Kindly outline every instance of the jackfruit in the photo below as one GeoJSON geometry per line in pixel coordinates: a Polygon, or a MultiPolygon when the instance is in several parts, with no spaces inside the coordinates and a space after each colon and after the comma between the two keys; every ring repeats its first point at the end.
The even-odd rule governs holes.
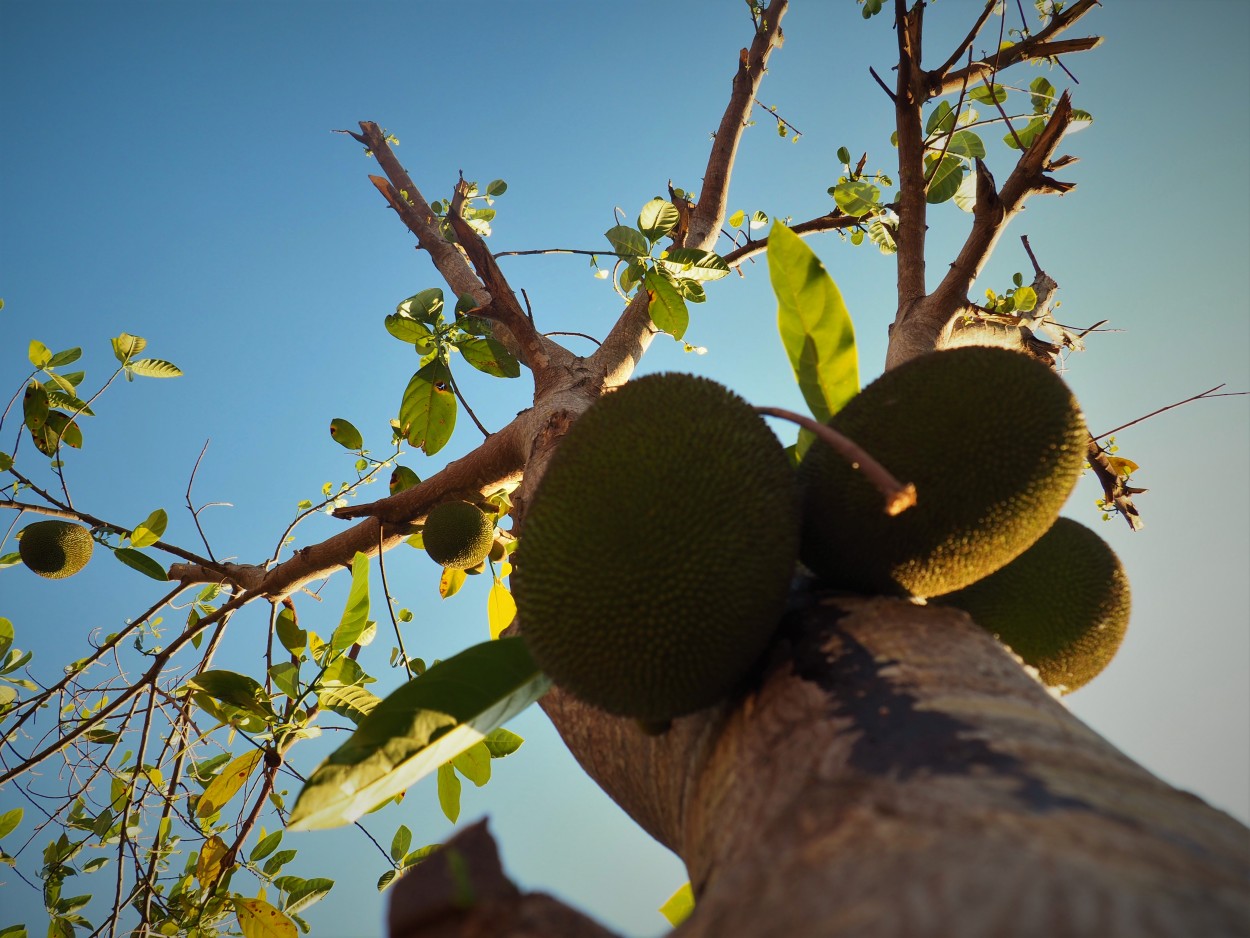
{"type": "Polygon", "coordinates": [[[559,686],[604,710],[654,726],[715,703],[734,690],[767,645],[785,605],[797,557],[798,526],[795,478],[780,442],[748,402],[712,380],[670,372],[638,378],[599,400],[574,423],[552,458],[527,511],[516,557],[515,591],[523,633],[536,661],[559,686]]]}
{"type": "Polygon", "coordinates": [[[962,609],[1038,671],[1043,682],[1066,693],[1083,686],[1104,669],[1119,648],[1127,628],[1131,604],[1128,579],[1115,553],[1097,534],[1071,519],[1059,518],[1046,534],[1015,560],[979,582],[935,601],[962,609]]]}
{"type": "Polygon", "coordinates": [[[70,522],[58,520],[47,520],[30,524],[20,532],[19,553],[24,564],[38,575],[52,579],[59,579],[71,576],[83,569],[92,555],[94,542],[87,528],[70,522]]]}
{"type": "Polygon", "coordinates": [[[893,517],[883,511],[881,494],[854,467],[823,444],[814,442],[800,465],[804,520],[801,558],[827,584],[856,591],[926,597],[948,593],[978,581],[1021,554],[1049,529],[1075,484],[1084,463],[1088,435],[1079,406],[1062,379],[1048,367],[1019,352],[987,347],[965,347],[924,355],[882,375],[833,416],[830,425],[859,444],[903,482],[915,483],[917,504],[893,517]]]}
{"type": "Polygon", "coordinates": [[[476,567],[484,561],[489,553],[494,539],[494,520],[470,502],[454,501],[439,504],[428,513],[423,530],[423,544],[428,555],[436,562],[445,567],[464,569],[476,567]]]}

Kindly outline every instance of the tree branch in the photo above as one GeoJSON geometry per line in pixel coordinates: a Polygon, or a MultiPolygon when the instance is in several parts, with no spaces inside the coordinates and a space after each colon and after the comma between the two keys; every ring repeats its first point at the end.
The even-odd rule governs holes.
{"type": "MultiPolygon", "coordinates": [[[[846,215],[841,209],[836,209],[828,214],[791,226],[790,230],[794,233],[803,236],[817,233],[857,227],[863,223],[863,218],[846,215]]],[[[768,236],[758,239],[752,239],[748,237],[747,243],[721,256],[730,267],[736,266],[767,249],[768,236]]]]}
{"type": "Polygon", "coordinates": [[[1046,126],[1020,158],[1001,191],[996,189],[994,179],[981,160],[976,161],[977,193],[973,225],[959,254],[940,284],[933,293],[906,307],[900,294],[900,314],[893,327],[887,359],[887,368],[936,348],[951,320],[967,303],[967,294],[1008,223],[1019,212],[1030,195],[1043,192],[1066,193],[1074,185],[1057,181],[1045,174],[1053,167],[1050,161],[1071,119],[1070,96],[1065,92],[1058,101],[1046,126]]]}
{"type": "Polygon", "coordinates": [[[702,190],[691,217],[687,234],[682,246],[711,250],[719,235],[726,211],[729,185],[737,148],[748,120],[772,50],[782,44],[781,22],[790,0],[773,0],[763,14],[762,22],[749,49],[742,49],[738,69],[733,79],[733,91],[717,130],[704,175],[702,190]]]}
{"type": "Polygon", "coordinates": [[[895,233],[898,305],[896,324],[906,320],[912,308],[925,296],[925,241],[927,226],[927,206],[925,194],[924,149],[921,108],[927,97],[921,65],[923,15],[924,3],[918,3],[908,12],[904,0],[896,0],[895,15],[899,57],[898,76],[894,98],[899,167],[899,199],[897,207],[899,222],[895,233]]]}

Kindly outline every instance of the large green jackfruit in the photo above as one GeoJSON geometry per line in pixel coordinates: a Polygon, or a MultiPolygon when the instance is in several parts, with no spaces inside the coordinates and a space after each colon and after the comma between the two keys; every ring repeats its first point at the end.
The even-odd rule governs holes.
{"type": "Polygon", "coordinates": [[[89,561],[93,551],[94,543],[89,531],[81,525],[59,520],[47,520],[30,524],[20,532],[19,553],[24,564],[35,573],[46,578],[57,579],[69,577],[79,572],[89,561]]]}
{"type": "Polygon", "coordinates": [[[1083,686],[1104,669],[1119,648],[1127,628],[1131,604],[1128,579],[1115,553],[1097,534],[1071,519],[1060,518],[1040,540],[1009,564],[979,582],[935,601],[966,610],[978,624],[998,637],[1028,664],[1036,668],[1045,684],[1069,692],[1083,686]]]}
{"type": "Polygon", "coordinates": [[[1088,435],[1077,403],[1061,378],[1043,364],[1017,352],[988,347],[965,347],[924,355],[884,374],[849,402],[829,424],[859,444],[903,482],[916,485],[917,504],[896,516],[885,515],[882,496],[855,468],[821,442],[813,443],[800,467],[804,515],[802,559],[827,584],[856,591],[929,597],[951,592],[987,576],[1022,553],[1050,527],[1075,484],[1084,463],[1088,435]]]}
{"type": "Polygon", "coordinates": [[[681,373],[644,376],[599,400],[573,424],[552,459],[526,514],[518,550],[515,588],[522,629],[536,661],[559,686],[609,712],[656,724],[713,704],[733,690],[765,648],[784,608],[797,557],[798,521],[793,472],[778,440],[749,403],[713,381],[681,373]]]}
{"type": "Polygon", "coordinates": [[[444,567],[467,569],[482,563],[489,554],[494,538],[494,520],[474,505],[463,501],[453,501],[437,505],[428,514],[422,532],[424,548],[429,556],[444,567]]]}

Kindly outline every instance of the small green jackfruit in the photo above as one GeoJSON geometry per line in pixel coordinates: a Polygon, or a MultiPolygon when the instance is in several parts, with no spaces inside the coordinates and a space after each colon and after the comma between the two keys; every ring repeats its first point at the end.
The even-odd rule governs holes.
{"type": "Polygon", "coordinates": [[[804,519],[801,555],[805,564],[829,585],[864,592],[930,597],[948,593],[982,579],[1026,550],[1050,527],[1075,484],[1085,461],[1087,433],[1079,406],[1064,382],[1048,367],[1022,353],[991,347],[964,347],[924,355],[882,375],[831,419],[830,425],[860,445],[901,481],[915,484],[917,504],[894,517],[884,513],[882,495],[853,466],[818,441],[812,444],[800,466],[804,519]]]}
{"type": "Polygon", "coordinates": [[[87,528],[70,522],[58,520],[49,520],[32,523],[20,532],[19,553],[24,564],[38,575],[52,579],[66,578],[79,572],[88,562],[93,552],[94,542],[87,528]]]}
{"type": "Polygon", "coordinates": [[[764,650],[784,610],[797,555],[798,523],[794,476],[780,442],[748,402],[713,381],[683,373],[641,376],[599,400],[576,421],[561,442],[527,510],[518,551],[515,591],[523,633],[536,661],[559,686],[606,711],[653,726],[713,704],[730,693],[764,650]]]}
{"type": "Polygon", "coordinates": [[[1066,693],[1081,688],[1105,668],[1119,648],[1128,625],[1131,602],[1128,579],[1115,553],[1097,534],[1071,519],[1060,518],[1040,540],[1009,564],[979,582],[935,601],[962,609],[1038,671],[1043,682],[1066,693]]]}
{"type": "Polygon", "coordinates": [[[439,504],[429,512],[423,530],[423,543],[427,554],[441,566],[468,570],[481,564],[489,554],[493,542],[494,522],[492,518],[470,503],[461,500],[439,504]]]}

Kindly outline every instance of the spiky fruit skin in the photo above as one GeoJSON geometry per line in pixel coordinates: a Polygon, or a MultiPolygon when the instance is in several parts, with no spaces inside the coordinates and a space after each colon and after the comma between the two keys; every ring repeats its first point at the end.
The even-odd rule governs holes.
{"type": "Polygon", "coordinates": [[[778,440],[750,404],[716,382],[681,373],[640,377],[598,401],[576,421],[559,446],[527,511],[518,551],[515,588],[522,629],[536,661],[558,685],[601,709],[654,726],[715,703],[734,690],[766,646],[785,607],[797,555],[798,519],[793,472],[778,440]]]}
{"type": "Polygon", "coordinates": [[[48,520],[32,523],[22,530],[19,542],[19,554],[24,564],[35,573],[48,579],[61,579],[74,575],[83,569],[92,555],[94,542],[88,530],[80,525],[60,520],[48,520]]]}
{"type": "Polygon", "coordinates": [[[1015,560],[988,577],[964,589],[940,598],[937,602],[960,608],[1036,669],[1045,684],[1066,693],[1084,686],[1105,668],[1119,648],[1128,626],[1131,603],[1129,581],[1115,553],[1096,533],[1070,519],[1060,518],[1045,535],[1015,560]]]}
{"type": "Polygon", "coordinates": [[[946,594],[984,578],[1026,550],[1050,527],[1075,484],[1085,461],[1087,434],[1079,406],[1063,381],[1049,368],[1022,353],[992,347],[965,347],[924,355],[884,374],[855,397],[829,422],[832,427],[854,440],[903,482],[915,483],[918,503],[893,518],[884,513],[882,496],[857,470],[821,442],[813,443],[800,466],[804,516],[802,559],[826,584],[855,591],[924,597],[946,594]]]}
{"type": "Polygon", "coordinates": [[[423,530],[423,544],[428,555],[442,566],[458,569],[469,569],[482,563],[489,554],[494,538],[494,521],[474,505],[461,500],[439,504],[429,512],[423,530]]]}

